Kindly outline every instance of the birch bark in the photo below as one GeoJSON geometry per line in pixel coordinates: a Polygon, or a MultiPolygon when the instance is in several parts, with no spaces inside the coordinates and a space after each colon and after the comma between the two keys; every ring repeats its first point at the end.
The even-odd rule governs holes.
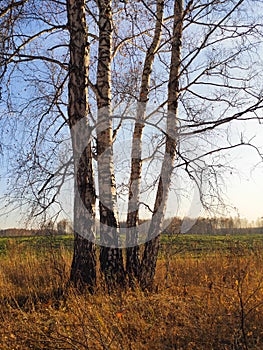
{"type": "Polygon", "coordinates": [[[101,270],[104,275],[106,283],[109,289],[113,288],[117,285],[123,284],[125,276],[123,262],[122,250],[118,248],[119,242],[118,228],[119,224],[117,210],[117,198],[113,159],[113,137],[111,113],[111,70],[112,48],[112,32],[113,28],[112,21],[112,4],[110,0],[101,0],[97,2],[99,13],[99,40],[98,57],[97,80],[97,108],[98,112],[97,129],[97,154],[99,194],[100,226],[100,237],[101,241],[100,260],[101,270]]]}
{"type": "Polygon", "coordinates": [[[161,229],[165,213],[174,162],[176,155],[176,129],[178,109],[179,83],[179,78],[181,58],[181,43],[182,35],[183,13],[183,0],[174,0],[174,18],[172,42],[171,41],[172,47],[169,78],[168,89],[167,125],[166,147],[155,201],[153,217],[152,218],[148,233],[148,237],[149,241],[145,244],[144,252],[140,268],[140,284],[143,289],[150,289],[152,288],[158,254],[161,229]]]}
{"type": "Polygon", "coordinates": [[[150,80],[154,58],[159,44],[162,31],[162,26],[164,6],[164,0],[158,0],[156,6],[156,20],[154,36],[151,44],[147,51],[145,59],[140,90],[140,97],[138,103],[136,115],[136,120],[133,135],[131,158],[131,172],[129,186],[129,197],[127,221],[127,229],[126,246],[128,247],[126,251],[126,268],[131,284],[134,278],[137,279],[139,272],[139,257],[138,234],[140,189],[142,169],[142,139],[147,102],[148,102],[150,85],[150,80]]]}
{"type": "Polygon", "coordinates": [[[68,92],[69,98],[68,107],[69,127],[70,125],[72,143],[74,160],[74,172],[75,176],[74,191],[74,253],[71,268],[70,279],[76,288],[83,289],[86,285],[92,293],[96,284],[96,256],[95,245],[92,241],[94,230],[94,210],[96,198],[95,193],[92,162],[91,145],[89,141],[85,139],[87,135],[86,128],[89,128],[88,117],[89,108],[88,101],[88,85],[89,63],[89,48],[87,32],[87,27],[85,15],[85,0],[76,1],[74,0],[67,0],[67,5],[68,23],[70,38],[70,62],[68,92]],[[85,127],[79,127],[80,124],[85,127]]]}

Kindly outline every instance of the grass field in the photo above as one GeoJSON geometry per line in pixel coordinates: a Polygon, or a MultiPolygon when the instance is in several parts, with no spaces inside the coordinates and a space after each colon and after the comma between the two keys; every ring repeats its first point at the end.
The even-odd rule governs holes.
{"type": "MultiPolygon", "coordinates": [[[[213,236],[206,235],[182,234],[180,235],[162,235],[161,240],[161,255],[169,246],[173,254],[194,254],[213,253],[219,250],[227,252],[226,251],[241,247],[251,249],[253,250],[255,246],[257,247],[261,245],[263,246],[263,234],[231,235],[211,235],[213,236]]],[[[63,248],[72,251],[73,247],[73,236],[69,235],[57,235],[55,236],[34,236],[12,237],[0,237],[0,254],[5,254],[12,245],[20,246],[20,250],[25,249],[25,251],[32,248],[34,250],[41,252],[49,251],[51,249],[63,248]]]]}
{"type": "Polygon", "coordinates": [[[178,349],[187,350],[222,350],[263,349],[263,257],[262,244],[263,236],[258,235],[228,236],[205,236],[185,235],[172,237],[164,236],[157,270],[155,292],[149,294],[131,290],[126,292],[116,291],[115,295],[106,295],[103,284],[99,285],[95,295],[78,295],[74,289],[67,287],[71,258],[72,237],[62,236],[53,238],[40,237],[2,238],[0,244],[0,350],[17,349],[21,350],[32,349],[80,349],[139,350],[143,349],[158,350],[178,349]]]}

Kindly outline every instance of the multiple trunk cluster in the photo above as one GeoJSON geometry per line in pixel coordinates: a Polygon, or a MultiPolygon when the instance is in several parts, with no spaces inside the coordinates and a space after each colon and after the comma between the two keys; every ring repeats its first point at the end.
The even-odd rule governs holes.
{"type": "MultiPolygon", "coordinates": [[[[103,0],[97,2],[99,13],[98,17],[99,35],[96,92],[97,110],[97,152],[99,197],[100,233],[101,240],[100,257],[100,268],[104,275],[106,283],[109,289],[124,286],[128,277],[130,285],[138,283],[145,289],[152,286],[158,252],[159,237],[165,212],[173,164],[175,158],[176,140],[172,136],[176,132],[178,101],[178,79],[180,67],[180,59],[183,7],[182,1],[175,1],[174,10],[174,25],[171,43],[172,49],[168,90],[168,111],[167,126],[168,134],[166,144],[166,150],[160,177],[153,216],[150,227],[148,241],[141,261],[139,256],[138,235],[140,188],[140,183],[142,172],[142,138],[153,62],[160,42],[163,23],[164,0],[158,0],[156,4],[156,21],[154,35],[151,44],[146,52],[141,82],[140,92],[134,129],[132,146],[127,225],[129,229],[127,236],[126,263],[126,272],[124,266],[123,250],[118,247],[118,220],[116,188],[113,157],[113,132],[111,114],[111,81],[112,35],[113,26],[112,19],[112,5],[110,0],[103,0]]],[[[71,129],[80,118],[87,118],[87,129],[89,125],[88,83],[89,49],[87,37],[87,25],[85,21],[85,1],[68,0],[68,19],[70,34],[69,105],[68,109],[71,129]]],[[[78,227],[82,232],[75,232],[74,256],[71,273],[71,279],[77,287],[87,284],[92,291],[96,284],[96,254],[94,243],[87,240],[83,234],[84,227],[78,227]]],[[[75,191],[80,193],[81,200],[85,203],[85,207],[95,222],[94,204],[96,200],[95,195],[92,162],[91,144],[87,142],[87,146],[83,155],[74,158],[81,161],[75,165],[76,180],[75,191]]],[[[82,213],[75,200],[74,222],[79,222],[82,213]]],[[[73,148],[78,149],[78,140],[83,136],[72,133],[73,148]]],[[[89,229],[94,229],[90,224],[89,229]]],[[[85,219],[81,221],[87,224],[85,219]]]]}

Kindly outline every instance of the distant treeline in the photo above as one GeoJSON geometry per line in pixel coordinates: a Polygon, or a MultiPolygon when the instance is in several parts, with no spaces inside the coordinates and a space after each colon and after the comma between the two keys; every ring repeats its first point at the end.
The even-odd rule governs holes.
{"type": "Polygon", "coordinates": [[[55,224],[52,220],[42,225],[41,228],[37,229],[32,229],[14,228],[4,229],[0,230],[0,237],[13,237],[34,236],[46,236],[63,235],[72,234],[73,232],[72,227],[69,221],[65,219],[64,219],[60,221],[56,223],[55,224]]]}
{"type": "Polygon", "coordinates": [[[54,235],[58,235],[63,234],[63,233],[56,230],[44,229],[28,229],[14,228],[10,228],[8,229],[4,229],[0,230],[0,237],[14,237],[33,236],[39,236],[54,235]]]}
{"type": "Polygon", "coordinates": [[[213,235],[238,234],[263,233],[263,228],[261,219],[251,222],[246,219],[234,218],[230,217],[226,218],[222,217],[206,218],[202,217],[195,219],[187,218],[183,220],[177,217],[170,219],[170,222],[164,230],[166,234],[186,233],[191,234],[209,234],[213,235]]]}
{"type": "MultiPolygon", "coordinates": [[[[256,234],[263,233],[263,223],[262,219],[259,219],[254,222],[250,222],[246,219],[234,218],[230,217],[226,218],[222,217],[208,218],[201,217],[196,219],[187,218],[183,220],[175,216],[174,218],[165,220],[163,227],[163,233],[172,235],[181,233],[188,234],[220,235],[235,234],[256,234]]],[[[73,234],[72,225],[66,220],[62,220],[56,224],[50,223],[40,229],[30,229],[12,228],[0,230],[0,237],[42,236],[49,235],[49,236],[73,234]]],[[[125,223],[121,221],[120,226],[125,227],[125,223]]],[[[141,223],[147,223],[147,219],[146,221],[141,220],[141,223]]]]}

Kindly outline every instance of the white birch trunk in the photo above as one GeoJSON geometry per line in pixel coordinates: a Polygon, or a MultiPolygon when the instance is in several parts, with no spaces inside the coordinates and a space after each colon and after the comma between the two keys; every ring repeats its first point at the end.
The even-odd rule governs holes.
{"type": "Polygon", "coordinates": [[[167,133],[165,154],[163,160],[158,188],[155,201],[154,211],[148,233],[148,237],[149,241],[146,243],[140,270],[140,284],[143,289],[151,289],[155,272],[158,254],[161,229],[165,213],[174,162],[176,155],[176,135],[178,107],[179,83],[179,78],[181,59],[181,47],[183,16],[183,0],[174,0],[174,22],[172,42],[172,48],[169,79],[168,90],[167,133]]]}
{"type": "Polygon", "coordinates": [[[140,97],[137,108],[136,120],[134,129],[132,145],[131,160],[131,173],[129,187],[129,196],[127,222],[127,232],[126,243],[127,249],[126,266],[128,275],[130,279],[138,277],[139,269],[139,255],[138,236],[139,211],[140,191],[142,164],[142,140],[147,103],[149,96],[150,80],[155,54],[159,44],[162,31],[162,26],[164,6],[164,0],[158,0],[156,7],[156,22],[153,40],[146,54],[142,76],[140,92],[140,97]]]}
{"type": "Polygon", "coordinates": [[[116,284],[120,284],[124,282],[124,269],[123,264],[122,251],[118,249],[119,241],[118,229],[119,225],[117,211],[117,201],[116,188],[113,159],[113,148],[111,110],[111,72],[112,38],[112,5],[110,0],[102,0],[97,2],[99,10],[99,42],[98,57],[97,80],[97,104],[98,112],[97,137],[98,171],[100,218],[100,228],[101,250],[100,257],[101,269],[104,274],[108,288],[116,284]]]}
{"type": "Polygon", "coordinates": [[[95,194],[92,161],[91,146],[85,138],[87,134],[88,122],[88,114],[89,110],[88,99],[89,50],[85,12],[85,0],[76,1],[74,0],[67,0],[67,8],[68,22],[70,37],[70,62],[68,92],[69,97],[68,106],[69,126],[70,124],[74,161],[74,170],[75,178],[74,189],[75,193],[74,198],[74,254],[71,269],[70,279],[74,284],[76,288],[83,289],[86,285],[92,293],[96,283],[96,257],[95,246],[92,242],[94,238],[94,220],[95,194]],[[80,124],[85,127],[79,127],[80,124]]]}

